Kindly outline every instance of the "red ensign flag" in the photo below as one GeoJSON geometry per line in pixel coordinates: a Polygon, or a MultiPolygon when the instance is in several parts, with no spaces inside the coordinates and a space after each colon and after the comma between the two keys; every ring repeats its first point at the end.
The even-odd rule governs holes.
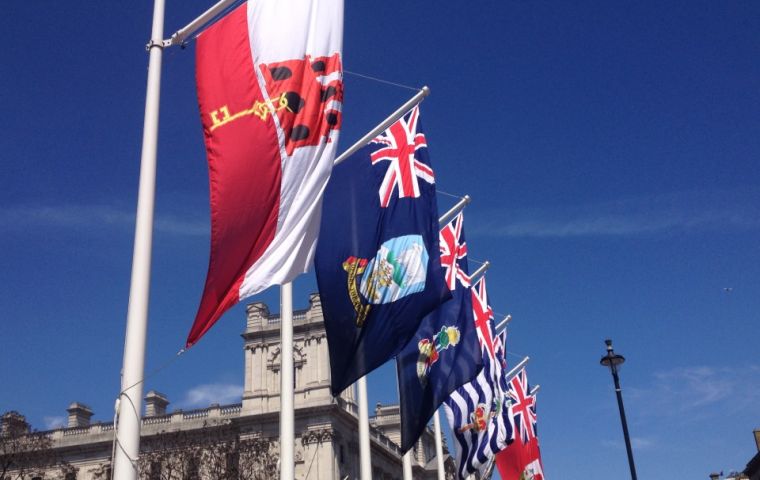
{"type": "Polygon", "coordinates": [[[510,421],[513,425],[515,440],[495,456],[495,462],[502,480],[544,480],[544,476],[536,428],[536,391],[531,392],[525,369],[523,369],[510,380],[508,391],[510,421]]]}
{"type": "Polygon", "coordinates": [[[249,0],[202,33],[197,40],[196,82],[209,168],[211,212],[211,249],[207,279],[197,315],[187,340],[189,348],[235,303],[272,285],[285,283],[307,270],[312,260],[320,223],[322,194],[330,175],[337,145],[343,94],[341,58],[343,15],[343,0],[249,0]]]}
{"type": "Polygon", "coordinates": [[[495,458],[495,462],[500,475],[503,480],[544,480],[541,458],[537,437],[533,436],[527,443],[524,443],[520,435],[516,435],[516,440],[504,450],[496,454],[495,458]]]}

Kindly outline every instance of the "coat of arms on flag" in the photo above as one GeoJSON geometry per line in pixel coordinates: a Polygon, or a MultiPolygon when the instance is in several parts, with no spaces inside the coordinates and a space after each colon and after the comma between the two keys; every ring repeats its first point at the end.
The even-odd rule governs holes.
{"type": "Polygon", "coordinates": [[[421,235],[408,235],[400,237],[395,237],[383,243],[374,258],[370,260],[362,277],[360,291],[368,303],[375,304],[391,303],[405,296],[424,290],[429,256],[421,235]]]}

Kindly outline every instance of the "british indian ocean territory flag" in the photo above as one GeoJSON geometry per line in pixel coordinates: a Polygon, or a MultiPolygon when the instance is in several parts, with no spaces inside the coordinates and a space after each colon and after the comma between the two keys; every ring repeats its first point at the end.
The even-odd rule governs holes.
{"type": "Polygon", "coordinates": [[[320,222],[322,195],[330,175],[337,145],[343,95],[341,57],[343,22],[343,0],[250,0],[235,9],[201,34],[197,40],[196,77],[199,103],[209,168],[211,212],[211,250],[207,277],[197,316],[187,340],[190,347],[235,303],[270,286],[287,282],[308,269],[314,253],[320,222]]]}

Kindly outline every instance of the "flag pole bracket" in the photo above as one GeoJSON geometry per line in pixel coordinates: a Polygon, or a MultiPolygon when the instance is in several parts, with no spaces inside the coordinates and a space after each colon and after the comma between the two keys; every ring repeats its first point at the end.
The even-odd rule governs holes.
{"type": "MultiPolygon", "coordinates": [[[[162,40],[157,42],[152,39],[146,44],[145,48],[147,52],[150,52],[152,48],[158,48],[162,50],[167,47],[173,46],[171,40],[162,40]]],[[[184,43],[182,46],[183,46],[184,49],[184,43]]]]}

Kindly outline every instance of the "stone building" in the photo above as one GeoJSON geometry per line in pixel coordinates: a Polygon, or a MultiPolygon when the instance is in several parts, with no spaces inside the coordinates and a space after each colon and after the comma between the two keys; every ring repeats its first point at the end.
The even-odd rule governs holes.
{"type": "Polygon", "coordinates": [[[756,428],[753,432],[755,442],[757,449],[757,453],[753,457],[747,464],[745,469],[743,473],[751,480],[760,480],[760,428],[756,428]]]}
{"type": "MultiPolygon", "coordinates": [[[[211,438],[226,442],[257,442],[268,445],[276,459],[279,433],[280,377],[279,315],[272,314],[264,303],[252,303],[247,306],[247,320],[243,345],[245,369],[244,390],[240,403],[229,405],[212,405],[204,409],[168,411],[169,398],[153,390],[145,396],[145,411],[142,421],[141,457],[149,457],[151,451],[159,451],[181,436],[183,442],[202,443],[211,438]]],[[[329,355],[319,295],[311,294],[309,308],[294,312],[295,424],[295,478],[308,480],[350,479],[359,478],[358,410],[352,386],[334,399],[330,392],[329,355]]],[[[109,478],[111,453],[114,446],[113,423],[91,423],[92,410],[84,404],[75,402],[68,407],[68,426],[44,433],[51,439],[56,456],[67,464],[66,480],[79,479],[87,480],[109,478]]],[[[400,441],[400,418],[398,405],[383,406],[378,404],[371,425],[372,479],[393,480],[402,478],[402,461],[398,445],[400,441]]],[[[437,479],[434,439],[431,430],[426,432],[412,451],[413,479],[437,479]]],[[[204,472],[207,466],[188,467],[185,460],[184,470],[177,479],[215,476],[204,472]]],[[[447,477],[453,478],[454,466],[444,447],[447,477]]],[[[159,475],[162,460],[140,465],[159,475]]],[[[275,467],[271,466],[271,478],[278,478],[275,467]]]]}

